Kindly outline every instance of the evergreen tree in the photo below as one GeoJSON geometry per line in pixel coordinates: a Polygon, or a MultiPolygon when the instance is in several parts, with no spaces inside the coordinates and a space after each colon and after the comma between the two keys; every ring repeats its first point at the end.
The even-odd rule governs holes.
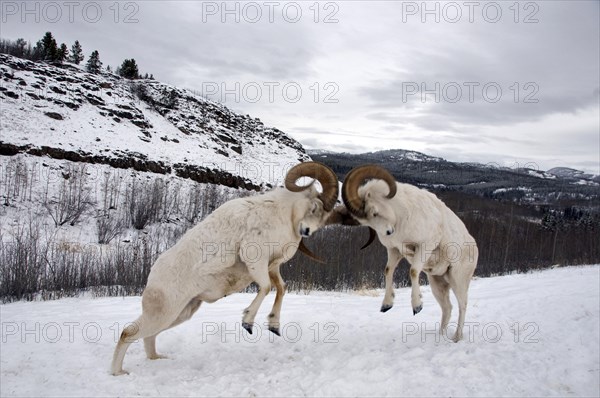
{"type": "Polygon", "coordinates": [[[41,40],[42,46],[43,61],[53,62],[57,60],[58,54],[58,50],[56,41],[50,32],[47,32],[41,40]]]}
{"type": "Polygon", "coordinates": [[[27,56],[27,43],[24,39],[20,38],[13,42],[13,41],[6,39],[0,39],[0,53],[4,53],[23,58],[27,56]]]}
{"type": "Polygon", "coordinates": [[[64,43],[63,42],[59,48],[58,47],[56,61],[62,64],[63,62],[67,60],[69,55],[69,51],[66,44],[64,43]]]}
{"type": "Polygon", "coordinates": [[[43,60],[44,58],[44,46],[41,40],[39,40],[34,47],[31,54],[31,60],[36,61],[43,60]]]}
{"type": "Polygon", "coordinates": [[[119,75],[125,78],[130,79],[135,79],[139,78],[139,71],[135,59],[128,59],[124,60],[119,70],[119,75]]]}
{"type": "Polygon", "coordinates": [[[72,63],[79,64],[84,58],[82,48],[78,40],[76,40],[71,49],[71,55],[70,59],[72,63]]]}
{"type": "Polygon", "coordinates": [[[97,50],[94,50],[90,56],[86,65],[86,70],[90,73],[98,74],[101,70],[102,64],[99,58],[99,54],[97,50]]]}
{"type": "Polygon", "coordinates": [[[27,45],[27,43],[23,38],[19,38],[16,40],[15,47],[15,51],[14,55],[18,57],[23,57],[27,54],[25,49],[27,45]]]}
{"type": "Polygon", "coordinates": [[[112,69],[110,65],[107,65],[106,70],[108,73],[112,73],[112,69]]]}

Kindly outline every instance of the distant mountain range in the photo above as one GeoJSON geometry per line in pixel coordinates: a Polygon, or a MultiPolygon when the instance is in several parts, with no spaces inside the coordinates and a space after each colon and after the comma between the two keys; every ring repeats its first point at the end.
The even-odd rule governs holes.
{"type": "Polygon", "coordinates": [[[584,181],[589,181],[600,182],[600,176],[596,175],[589,174],[582,171],[566,167],[556,167],[547,171],[547,173],[560,177],[565,179],[576,180],[580,183],[584,183],[584,181]]]}
{"type": "Polygon", "coordinates": [[[315,160],[328,164],[341,178],[354,167],[367,163],[378,164],[389,170],[399,181],[413,184],[436,191],[460,191],[496,199],[517,200],[534,203],[553,203],[563,199],[581,200],[585,203],[600,199],[600,176],[587,174],[578,170],[561,167],[545,171],[528,168],[514,169],[488,164],[450,162],[441,158],[427,155],[419,152],[397,149],[358,154],[342,153],[318,150],[309,150],[308,154],[315,160]]]}

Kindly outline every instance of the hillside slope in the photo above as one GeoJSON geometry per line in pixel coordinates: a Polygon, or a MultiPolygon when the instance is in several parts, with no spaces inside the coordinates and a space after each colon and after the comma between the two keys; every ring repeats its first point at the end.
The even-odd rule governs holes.
{"type": "Polygon", "coordinates": [[[107,73],[96,75],[84,72],[81,68],[68,64],[56,66],[24,60],[0,53],[0,155],[11,155],[25,153],[88,163],[103,163],[119,168],[129,168],[163,174],[172,174],[202,182],[215,183],[235,188],[258,189],[281,182],[286,169],[297,162],[309,159],[300,144],[277,129],[264,126],[260,120],[232,112],[227,107],[196,95],[189,91],[151,80],[129,80],[107,73]]]}

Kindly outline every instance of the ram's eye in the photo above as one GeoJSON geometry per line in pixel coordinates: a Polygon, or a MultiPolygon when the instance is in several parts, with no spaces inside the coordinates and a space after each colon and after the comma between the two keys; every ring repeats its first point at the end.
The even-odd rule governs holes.
{"type": "Polygon", "coordinates": [[[378,215],[378,214],[376,211],[374,214],[373,212],[373,217],[377,217],[378,215]]]}

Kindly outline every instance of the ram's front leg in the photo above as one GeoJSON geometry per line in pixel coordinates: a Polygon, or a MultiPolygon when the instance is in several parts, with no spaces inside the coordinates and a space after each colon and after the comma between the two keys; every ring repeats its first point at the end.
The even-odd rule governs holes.
{"type": "Polygon", "coordinates": [[[247,263],[249,273],[253,280],[258,286],[259,290],[255,298],[250,305],[244,310],[244,314],[242,320],[242,327],[248,331],[248,333],[252,334],[252,327],[258,310],[264,299],[271,289],[271,287],[268,269],[268,262],[260,260],[259,261],[247,263]]]}
{"type": "Polygon", "coordinates": [[[402,256],[399,250],[395,248],[388,248],[387,253],[388,258],[387,263],[385,269],[385,286],[386,290],[383,302],[380,311],[385,312],[393,307],[394,297],[395,297],[394,290],[393,278],[394,272],[402,257],[402,256]]]}
{"type": "Polygon", "coordinates": [[[420,289],[419,278],[424,266],[429,260],[433,253],[434,245],[429,245],[424,243],[416,246],[414,255],[412,259],[410,271],[411,287],[411,303],[413,311],[414,316],[422,310],[422,294],[420,289]],[[429,248],[433,249],[430,251],[426,250],[429,248]]]}
{"type": "Polygon", "coordinates": [[[272,286],[273,284],[276,288],[276,295],[274,304],[271,312],[268,317],[269,318],[268,325],[270,331],[279,336],[280,336],[280,315],[282,304],[283,297],[285,293],[285,288],[286,286],[280,273],[280,268],[281,262],[273,263],[269,268],[269,275],[272,286]]]}

